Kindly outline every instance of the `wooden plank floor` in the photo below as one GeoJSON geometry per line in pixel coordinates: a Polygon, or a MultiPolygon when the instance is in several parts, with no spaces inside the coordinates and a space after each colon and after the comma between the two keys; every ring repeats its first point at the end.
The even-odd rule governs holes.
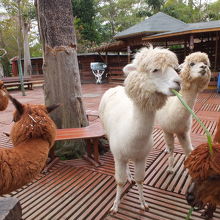
{"type": "MultiPolygon", "coordinates": [[[[168,220],[178,220],[185,219],[189,209],[184,196],[190,180],[186,170],[184,169],[183,164],[185,157],[177,139],[175,139],[175,157],[174,174],[168,175],[166,171],[168,164],[168,155],[164,152],[165,146],[162,132],[158,125],[153,129],[154,147],[147,159],[144,186],[144,195],[150,207],[149,213],[139,209],[138,193],[136,185],[126,184],[124,188],[122,200],[117,214],[112,215],[108,212],[113,203],[115,195],[114,166],[113,158],[110,152],[106,152],[101,158],[103,165],[96,168],[89,163],[82,159],[63,161],[58,160],[56,164],[51,168],[47,174],[41,174],[32,182],[18,190],[5,197],[14,196],[20,199],[23,211],[23,219],[32,220],[41,220],[92,219],[113,219],[130,220],[137,219],[168,220]]],[[[220,95],[213,91],[208,91],[199,95],[196,103],[195,110],[209,129],[211,134],[215,132],[217,118],[220,117],[220,95]]],[[[89,109],[96,110],[102,93],[111,86],[106,84],[104,85],[88,85],[83,88],[85,106],[89,109]]],[[[194,147],[206,141],[203,130],[200,127],[197,122],[193,121],[191,137],[194,147]]],[[[199,212],[194,212],[191,219],[196,220],[202,219],[199,212]]],[[[214,216],[214,220],[220,219],[220,209],[218,208],[214,216]]],[[[130,167],[132,174],[134,170],[131,162],[130,167]]]]}

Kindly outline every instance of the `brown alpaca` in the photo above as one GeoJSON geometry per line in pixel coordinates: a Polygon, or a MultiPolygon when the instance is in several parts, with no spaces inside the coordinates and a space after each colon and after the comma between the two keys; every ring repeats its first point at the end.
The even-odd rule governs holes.
{"type": "Polygon", "coordinates": [[[220,118],[219,120],[216,133],[214,138],[213,147],[213,154],[211,155],[209,151],[209,147],[207,143],[202,144],[195,149],[191,153],[187,159],[184,163],[185,167],[189,169],[189,173],[192,178],[192,181],[187,191],[186,198],[188,202],[192,207],[196,207],[198,209],[204,209],[203,216],[207,219],[212,218],[217,205],[220,205],[220,118]]]}
{"type": "Polygon", "coordinates": [[[7,108],[8,104],[8,100],[7,91],[5,87],[4,88],[4,84],[1,80],[0,83],[0,111],[3,111],[7,108]]]}
{"type": "Polygon", "coordinates": [[[54,123],[47,114],[59,106],[55,105],[48,107],[41,105],[33,105],[29,104],[23,105],[15,99],[9,95],[9,98],[15,106],[16,110],[14,114],[14,121],[15,123],[11,131],[10,135],[14,148],[0,148],[0,162],[1,160],[0,169],[0,195],[5,194],[17,189],[31,181],[44,167],[48,156],[48,153],[54,142],[56,130],[56,127],[54,123]]]}

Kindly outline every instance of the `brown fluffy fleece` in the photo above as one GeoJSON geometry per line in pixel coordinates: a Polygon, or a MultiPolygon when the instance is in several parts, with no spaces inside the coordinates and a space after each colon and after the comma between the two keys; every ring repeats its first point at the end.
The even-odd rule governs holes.
{"type": "Polygon", "coordinates": [[[5,87],[4,88],[4,84],[1,80],[0,82],[0,111],[3,111],[7,108],[9,100],[8,102],[8,100],[7,91],[5,87]]]}
{"type": "Polygon", "coordinates": [[[5,194],[17,189],[31,181],[44,167],[48,156],[48,153],[54,142],[56,131],[56,127],[53,121],[49,117],[48,113],[57,107],[57,105],[55,106],[47,107],[43,105],[31,105],[29,104],[23,105],[15,99],[13,97],[9,96],[10,99],[15,106],[16,110],[14,114],[14,120],[15,122],[10,134],[14,147],[12,148],[0,148],[0,159],[1,163],[0,168],[0,195],[5,194]]]}
{"type": "Polygon", "coordinates": [[[216,205],[220,205],[220,118],[219,121],[214,139],[213,148],[213,153],[210,155],[208,143],[202,144],[192,151],[187,159],[184,163],[185,167],[189,169],[189,173],[192,178],[191,183],[187,191],[186,198],[189,204],[194,207],[205,210],[202,215],[207,219],[211,219],[216,208],[216,205]]]}

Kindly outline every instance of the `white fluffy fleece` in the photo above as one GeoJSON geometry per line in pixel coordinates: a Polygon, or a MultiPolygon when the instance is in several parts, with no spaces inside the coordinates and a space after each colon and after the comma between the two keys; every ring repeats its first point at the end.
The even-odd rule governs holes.
{"type": "Polygon", "coordinates": [[[139,192],[139,197],[142,209],[148,209],[148,205],[145,203],[143,195],[143,185],[145,169],[145,160],[153,145],[152,136],[152,128],[156,110],[160,109],[166,102],[168,96],[172,95],[171,89],[175,89],[179,90],[179,84],[180,80],[178,75],[174,69],[178,66],[177,56],[172,52],[166,49],[149,47],[151,48],[142,48],[136,55],[132,63],[124,67],[124,72],[128,75],[125,81],[125,87],[120,86],[110,89],[103,95],[99,108],[99,114],[109,140],[111,150],[113,154],[115,163],[115,177],[117,185],[117,192],[115,201],[111,211],[117,212],[121,194],[124,185],[128,179],[131,180],[130,172],[127,166],[128,161],[131,160],[135,163],[135,173],[134,180],[136,181],[139,192]]]}
{"type": "MultiPolygon", "coordinates": [[[[156,120],[163,130],[164,134],[165,141],[168,149],[167,149],[170,154],[169,157],[169,163],[168,172],[173,172],[173,167],[174,159],[173,155],[174,147],[174,135],[176,135],[186,155],[187,155],[191,152],[193,148],[191,142],[190,135],[190,131],[192,122],[192,118],[190,114],[180,102],[177,97],[170,97],[167,102],[165,106],[156,113],[156,120]]],[[[198,93],[204,90],[207,86],[210,80],[211,74],[209,67],[210,63],[207,54],[199,52],[195,52],[187,56],[183,64],[181,64],[182,68],[180,73],[181,81],[181,88],[180,92],[183,98],[188,105],[193,109],[198,93]]]]}

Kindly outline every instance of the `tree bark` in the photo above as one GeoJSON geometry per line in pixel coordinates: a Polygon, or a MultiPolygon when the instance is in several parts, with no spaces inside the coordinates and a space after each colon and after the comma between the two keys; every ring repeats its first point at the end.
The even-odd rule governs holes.
{"type": "MultiPolygon", "coordinates": [[[[88,124],[84,110],[82,99],[82,95],[76,48],[76,43],[73,22],[73,18],[71,0],[55,0],[51,1],[43,0],[36,0],[37,8],[39,28],[41,37],[43,44],[44,58],[43,69],[45,80],[45,84],[44,88],[46,105],[57,103],[62,104],[51,116],[55,122],[58,128],[67,128],[82,127],[88,124]]],[[[72,143],[68,142],[68,146],[73,146],[72,150],[77,154],[82,154],[82,146],[78,146],[80,143],[72,143]]]]}

